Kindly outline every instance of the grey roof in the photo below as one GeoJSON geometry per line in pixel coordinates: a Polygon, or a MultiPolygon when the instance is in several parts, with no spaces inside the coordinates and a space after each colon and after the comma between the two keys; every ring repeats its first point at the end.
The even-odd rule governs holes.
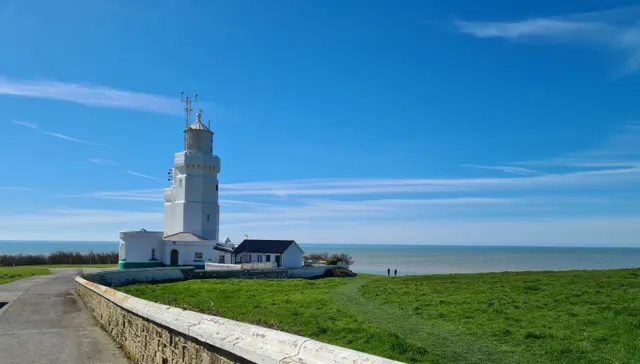
{"type": "Polygon", "coordinates": [[[197,121],[188,127],[188,129],[197,130],[201,130],[211,132],[211,130],[199,120],[197,121]]]}
{"type": "Polygon", "coordinates": [[[228,244],[228,243],[232,243],[231,239],[227,236],[223,241],[223,243],[228,244]]]}
{"type": "Polygon", "coordinates": [[[212,248],[215,250],[221,251],[227,253],[233,253],[234,251],[232,248],[222,245],[218,243],[212,248]]]}
{"type": "Polygon", "coordinates": [[[282,254],[288,249],[291,244],[296,242],[293,240],[270,240],[250,239],[246,239],[234,249],[234,254],[240,254],[246,252],[255,253],[259,253],[282,254]]]}
{"type": "Polygon", "coordinates": [[[206,241],[207,239],[203,237],[193,233],[187,232],[178,232],[180,233],[176,233],[166,236],[163,237],[163,240],[178,241],[206,241]]]}

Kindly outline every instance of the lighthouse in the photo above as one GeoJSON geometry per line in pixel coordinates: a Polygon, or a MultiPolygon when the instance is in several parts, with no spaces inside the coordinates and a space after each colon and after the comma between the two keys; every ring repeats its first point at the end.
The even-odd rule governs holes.
{"type": "Polygon", "coordinates": [[[198,110],[194,123],[191,117],[193,102],[197,102],[197,95],[192,99],[181,94],[185,107],[185,126],[183,130],[183,150],[175,154],[173,165],[169,171],[170,186],[164,190],[164,222],[163,231],[149,231],[145,229],[120,232],[119,268],[136,268],[166,266],[192,266],[203,269],[206,262],[228,263],[232,260],[229,248],[219,243],[219,221],[220,211],[218,199],[218,175],[221,167],[220,158],[214,154],[213,141],[214,134],[210,128],[210,123],[203,124],[203,109],[198,110]]]}
{"type": "Polygon", "coordinates": [[[196,114],[196,121],[184,129],[184,150],[175,154],[174,164],[170,175],[172,186],[164,190],[164,231],[166,236],[182,232],[189,232],[201,236],[208,240],[219,241],[219,233],[218,175],[221,166],[219,157],[213,154],[213,132],[202,121],[202,109],[196,114]]]}

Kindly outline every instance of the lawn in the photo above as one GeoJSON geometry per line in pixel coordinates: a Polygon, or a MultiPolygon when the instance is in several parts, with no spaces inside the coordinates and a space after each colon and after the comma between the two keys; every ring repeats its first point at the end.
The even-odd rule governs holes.
{"type": "Polygon", "coordinates": [[[124,292],[146,299],[307,336],[321,341],[407,362],[430,363],[633,363],[640,357],[640,269],[602,271],[534,272],[392,277],[363,275],[353,278],[332,278],[317,280],[198,280],[155,285],[140,284],[119,288],[124,292]]]}
{"type": "Polygon", "coordinates": [[[49,268],[35,267],[28,266],[26,267],[0,267],[0,284],[2,284],[29,277],[39,275],[46,275],[50,274],[49,268]]]}
{"type": "Polygon", "coordinates": [[[54,268],[117,268],[117,264],[54,264],[50,265],[37,265],[37,267],[54,268]]]}

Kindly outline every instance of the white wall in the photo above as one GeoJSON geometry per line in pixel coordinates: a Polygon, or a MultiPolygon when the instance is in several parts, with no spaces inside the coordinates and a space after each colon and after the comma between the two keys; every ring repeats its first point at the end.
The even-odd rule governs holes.
{"type": "Polygon", "coordinates": [[[222,264],[231,264],[231,254],[229,253],[225,253],[221,251],[213,249],[212,262],[215,263],[219,263],[220,261],[220,257],[223,256],[224,258],[224,263],[222,264]]]}
{"type": "Polygon", "coordinates": [[[219,240],[219,215],[218,192],[217,187],[219,182],[217,176],[220,170],[220,158],[211,154],[198,152],[181,152],[175,154],[172,188],[165,190],[164,227],[165,236],[180,232],[190,232],[204,237],[210,240],[219,240]]]}
{"type": "Polygon", "coordinates": [[[242,257],[242,263],[265,263],[267,262],[266,257],[268,254],[270,257],[270,261],[268,262],[275,262],[276,258],[275,257],[279,254],[270,254],[250,253],[245,252],[236,256],[236,263],[240,263],[240,262],[239,258],[242,257]],[[262,256],[262,260],[259,260],[258,256],[262,256]],[[249,259],[249,255],[251,258],[250,262],[249,259]]]}
{"type": "Polygon", "coordinates": [[[156,249],[156,259],[161,260],[163,256],[163,242],[162,240],[163,232],[152,232],[148,231],[144,232],[140,231],[130,231],[126,232],[120,232],[120,245],[125,244],[125,256],[118,259],[125,260],[128,262],[149,262],[152,257],[152,249],[156,249]]]}
{"type": "Polygon", "coordinates": [[[299,268],[303,266],[303,252],[295,242],[290,245],[288,249],[283,253],[282,263],[282,267],[289,268],[299,268]]]}
{"type": "Polygon", "coordinates": [[[207,262],[211,262],[215,263],[213,256],[214,252],[213,247],[216,243],[213,241],[183,242],[177,241],[179,242],[166,241],[165,264],[170,265],[170,255],[172,250],[175,249],[179,252],[178,261],[178,265],[203,265],[207,262]],[[202,252],[203,257],[202,261],[195,261],[195,252],[202,252]]]}

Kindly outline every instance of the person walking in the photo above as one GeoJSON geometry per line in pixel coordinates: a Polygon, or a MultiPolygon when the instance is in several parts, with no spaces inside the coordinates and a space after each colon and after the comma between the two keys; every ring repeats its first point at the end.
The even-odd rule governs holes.
{"type": "Polygon", "coordinates": [[[394,269],[394,276],[397,276],[397,269],[394,269]]]}
{"type": "Polygon", "coordinates": [[[388,276],[390,276],[390,268],[387,269],[388,276]]]}

